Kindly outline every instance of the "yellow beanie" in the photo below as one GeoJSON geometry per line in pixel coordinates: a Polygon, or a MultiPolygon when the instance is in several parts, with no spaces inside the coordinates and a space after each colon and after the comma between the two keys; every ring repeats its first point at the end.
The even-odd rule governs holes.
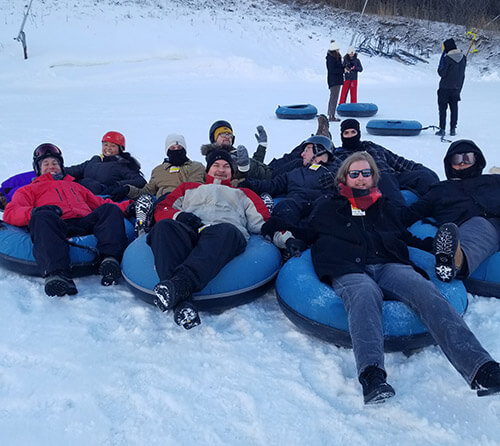
{"type": "Polygon", "coordinates": [[[217,141],[218,136],[222,133],[228,133],[232,135],[233,135],[232,129],[228,127],[224,126],[217,128],[214,132],[214,141],[217,141]]]}

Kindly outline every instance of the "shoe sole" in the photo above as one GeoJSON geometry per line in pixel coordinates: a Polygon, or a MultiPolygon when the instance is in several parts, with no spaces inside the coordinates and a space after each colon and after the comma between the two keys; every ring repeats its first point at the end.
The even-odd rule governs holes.
{"type": "Polygon", "coordinates": [[[500,386],[494,386],[496,387],[492,387],[485,389],[481,389],[477,391],[477,396],[480,397],[488,396],[500,393],[500,386]]]}
{"type": "Polygon", "coordinates": [[[98,272],[102,276],[101,281],[102,286],[108,286],[119,283],[117,282],[121,276],[121,271],[119,263],[110,262],[106,262],[101,264],[98,272]]]}
{"type": "Polygon", "coordinates": [[[157,298],[154,301],[155,305],[162,311],[164,312],[173,308],[173,304],[174,298],[173,300],[172,292],[168,286],[164,284],[157,284],[153,290],[157,298]]]}
{"type": "Polygon", "coordinates": [[[73,295],[77,294],[77,289],[74,287],[68,287],[67,281],[59,280],[52,280],[49,284],[45,285],[45,293],[51,297],[56,296],[61,297],[65,295],[73,295]]]}
{"type": "Polygon", "coordinates": [[[364,398],[364,403],[367,405],[375,404],[379,404],[383,403],[388,399],[395,396],[395,391],[392,389],[387,388],[383,389],[376,389],[364,398]]]}
{"type": "Polygon", "coordinates": [[[433,248],[435,257],[435,273],[438,279],[444,282],[449,282],[456,276],[455,256],[458,246],[458,227],[452,223],[448,223],[441,226],[436,234],[433,244],[433,248]]]}
{"type": "Polygon", "coordinates": [[[188,330],[197,326],[201,324],[198,312],[194,308],[190,307],[185,307],[176,311],[174,319],[177,325],[181,326],[187,330],[188,330]]]}

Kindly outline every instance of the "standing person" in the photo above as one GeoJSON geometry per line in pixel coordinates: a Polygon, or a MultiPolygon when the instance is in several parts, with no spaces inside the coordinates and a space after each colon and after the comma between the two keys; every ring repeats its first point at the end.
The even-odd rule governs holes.
{"type": "Polygon", "coordinates": [[[458,117],[458,103],[461,99],[460,95],[463,85],[465,77],[466,57],[461,50],[457,49],[454,39],[451,38],[444,41],[443,46],[443,50],[437,71],[440,77],[439,89],[437,90],[439,114],[439,125],[440,129],[435,134],[439,136],[445,136],[446,120],[446,115],[447,107],[450,106],[450,135],[455,137],[458,117]]]}
{"type": "Polygon", "coordinates": [[[258,234],[265,220],[269,219],[269,213],[263,201],[252,191],[232,187],[233,161],[231,156],[226,150],[211,150],[207,155],[207,177],[205,183],[183,183],[158,204],[154,213],[156,223],[148,235],[147,241],[153,251],[156,268],[160,281],[154,288],[157,306],[163,311],[174,309],[174,321],[186,329],[190,329],[200,324],[198,312],[192,300],[192,294],[203,289],[229,261],[244,251],[251,233],[258,234]]]}
{"type": "Polygon", "coordinates": [[[344,75],[344,82],[342,88],[339,104],[345,103],[347,99],[347,94],[350,92],[351,103],[357,103],[357,91],[358,73],[364,71],[361,63],[354,48],[355,47],[350,46],[346,54],[343,59],[344,75]]]}
{"type": "Polygon", "coordinates": [[[125,150],[125,138],[120,132],[110,131],[105,134],[102,139],[102,154],[94,156],[90,159],[80,164],[68,167],[66,169],[67,174],[73,176],[78,183],[84,186],[94,194],[105,195],[110,195],[114,201],[119,201],[127,197],[121,186],[128,184],[141,188],[147,183],[140,170],[140,163],[125,150]]]}
{"type": "Polygon", "coordinates": [[[398,210],[377,189],[378,169],[372,157],[365,152],[358,152],[346,159],[339,169],[337,176],[339,195],[332,195],[319,201],[310,218],[310,223],[315,239],[311,252],[314,269],[321,280],[331,285],[344,303],[346,311],[359,380],[362,386],[365,404],[379,403],[395,395],[394,388],[385,381],[387,375],[384,365],[384,344],[382,318],[382,302],[385,295],[404,303],[415,312],[426,326],[451,363],[472,388],[481,388],[479,395],[500,392],[500,367],[485,350],[453,307],[441,294],[436,286],[410,261],[407,243],[417,247],[428,249],[433,239],[419,240],[408,232],[398,217],[398,210]]]}
{"type": "Polygon", "coordinates": [[[36,177],[31,183],[18,189],[6,207],[3,218],[6,223],[17,226],[28,226],[33,244],[33,254],[45,280],[45,293],[50,296],[74,295],[78,292],[70,274],[69,245],[67,239],[72,236],[94,234],[97,239],[97,249],[100,255],[98,270],[101,276],[101,283],[106,286],[117,282],[121,274],[120,261],[127,242],[123,221],[123,217],[131,203],[126,201],[118,205],[110,200],[96,196],[87,189],[74,181],[73,177],[66,175],[62,154],[59,148],[53,144],[45,143],[35,148],[33,156],[33,166],[36,177]]]}
{"type": "Polygon", "coordinates": [[[333,40],[332,40],[326,56],[327,76],[327,81],[330,92],[330,96],[328,106],[328,120],[336,122],[341,121],[335,115],[341,86],[343,85],[343,76],[344,68],[342,62],[339,45],[333,40]]]}

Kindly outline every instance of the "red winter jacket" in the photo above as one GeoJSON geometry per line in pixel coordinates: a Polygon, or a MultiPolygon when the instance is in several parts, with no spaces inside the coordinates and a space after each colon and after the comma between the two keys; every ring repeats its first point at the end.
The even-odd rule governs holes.
{"type": "Polygon", "coordinates": [[[95,195],[83,186],[75,182],[73,177],[67,175],[61,180],[54,180],[51,174],[48,173],[34,179],[31,183],[18,189],[15,193],[10,203],[6,206],[3,218],[5,223],[17,226],[27,226],[31,217],[31,212],[33,208],[45,205],[55,205],[61,208],[63,212],[62,219],[68,219],[85,217],[102,204],[107,203],[117,204],[123,212],[131,201],[125,201],[118,204],[109,199],[104,199],[95,195]]]}

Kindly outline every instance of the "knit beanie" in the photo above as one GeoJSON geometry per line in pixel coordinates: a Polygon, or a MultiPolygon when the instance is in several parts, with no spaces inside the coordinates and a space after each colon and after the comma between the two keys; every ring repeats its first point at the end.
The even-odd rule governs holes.
{"type": "Polygon", "coordinates": [[[457,49],[454,39],[451,38],[446,40],[443,43],[444,52],[447,53],[452,50],[457,49]]]}
{"type": "Polygon", "coordinates": [[[360,131],[360,122],[355,119],[345,119],[340,123],[341,135],[345,130],[350,129],[355,129],[358,133],[359,135],[360,131]]]}
{"type": "Polygon", "coordinates": [[[335,40],[332,40],[330,44],[329,50],[331,51],[335,51],[340,49],[339,45],[338,44],[335,40]]]}
{"type": "Polygon", "coordinates": [[[208,172],[213,163],[214,163],[218,160],[224,160],[228,162],[231,167],[231,172],[234,173],[233,160],[230,153],[228,151],[222,150],[211,150],[206,156],[206,172],[208,172]]]}
{"type": "Polygon", "coordinates": [[[186,149],[187,149],[187,147],[185,139],[183,135],[173,133],[175,134],[170,134],[166,137],[165,146],[165,152],[167,153],[168,150],[171,146],[176,144],[181,146],[186,149]]]}

